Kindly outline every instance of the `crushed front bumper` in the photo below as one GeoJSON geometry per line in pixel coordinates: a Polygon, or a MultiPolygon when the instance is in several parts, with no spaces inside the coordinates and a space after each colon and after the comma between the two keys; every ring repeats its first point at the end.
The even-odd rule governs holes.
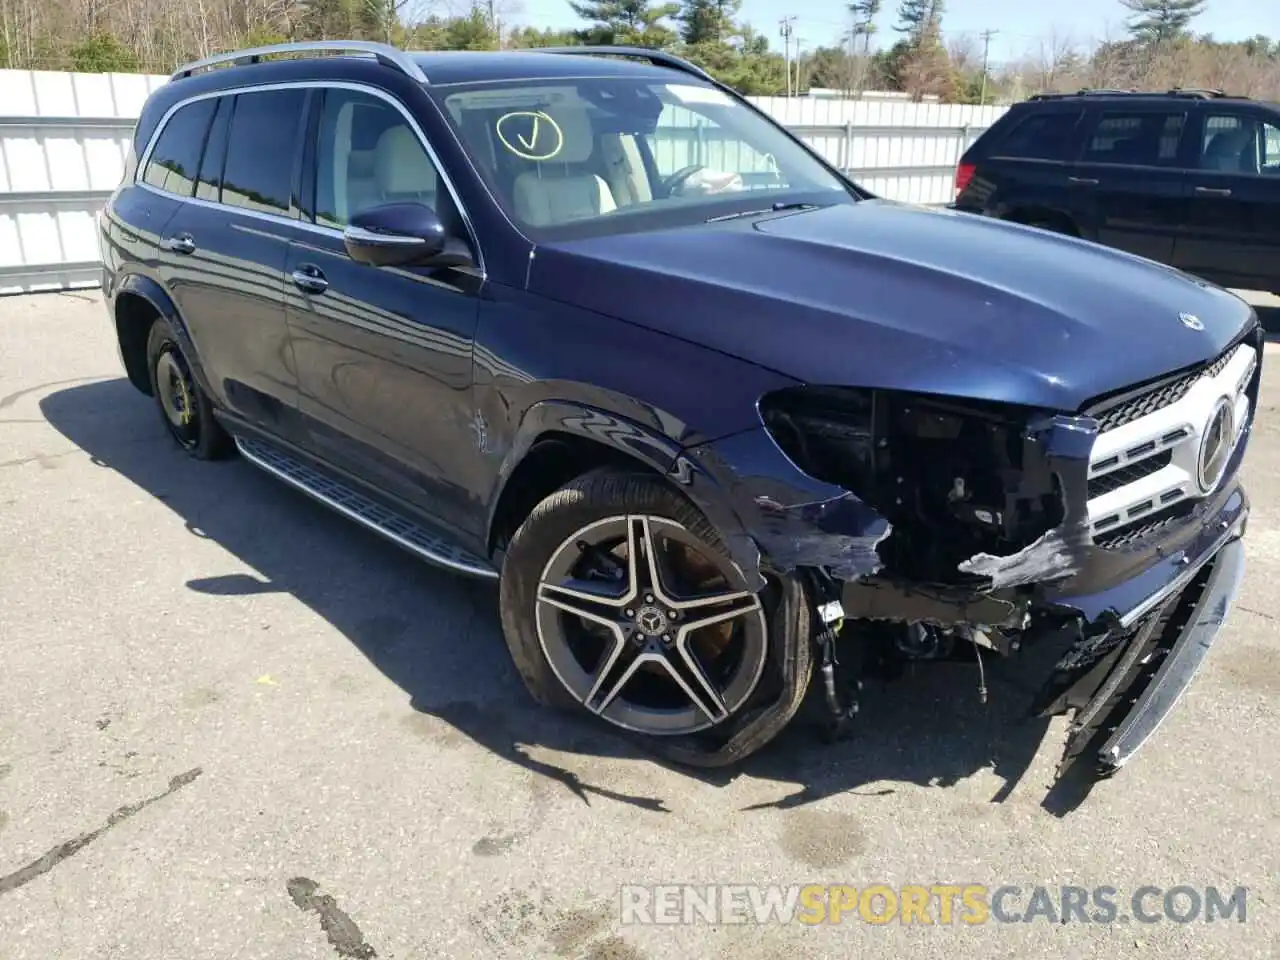
{"type": "MultiPolygon", "coordinates": [[[[1177,572],[1111,623],[1109,630],[1073,647],[1058,665],[1059,676],[1074,675],[1074,682],[1038,711],[1049,715],[1064,706],[1076,706],[1060,772],[1079,762],[1090,764],[1098,775],[1108,776],[1125,764],[1156,731],[1194,679],[1215,639],[1219,635],[1240,587],[1245,563],[1242,537],[1248,516],[1248,503],[1240,489],[1227,518],[1222,517],[1198,539],[1196,546],[1163,563],[1177,572]]],[[[1077,598],[1072,604],[1087,609],[1102,598],[1077,598]]]]}

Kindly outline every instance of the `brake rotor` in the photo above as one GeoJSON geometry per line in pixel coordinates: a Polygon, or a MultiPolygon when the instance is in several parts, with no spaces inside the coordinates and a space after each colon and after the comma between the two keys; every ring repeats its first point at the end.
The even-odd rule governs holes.
{"type": "MultiPolygon", "coordinates": [[[[678,580],[681,594],[694,595],[711,592],[726,587],[725,578],[713,562],[691,547],[683,543],[668,540],[665,553],[666,567],[678,580]]],[[[725,621],[698,629],[691,634],[689,642],[699,660],[705,663],[715,662],[725,653],[733,639],[735,626],[733,621],[725,621]]],[[[629,560],[627,543],[623,540],[611,552],[625,565],[629,560]]],[[[661,668],[651,664],[640,666],[641,671],[662,672],[661,668]]]]}

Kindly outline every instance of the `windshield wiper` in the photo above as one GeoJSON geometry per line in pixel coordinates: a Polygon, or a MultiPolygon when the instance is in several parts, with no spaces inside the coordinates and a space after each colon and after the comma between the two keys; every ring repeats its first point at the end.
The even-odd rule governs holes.
{"type": "Polygon", "coordinates": [[[709,218],[704,222],[709,223],[719,222],[780,212],[813,209],[819,208],[819,204],[808,202],[777,202],[767,208],[750,210],[717,216],[709,218]]]}

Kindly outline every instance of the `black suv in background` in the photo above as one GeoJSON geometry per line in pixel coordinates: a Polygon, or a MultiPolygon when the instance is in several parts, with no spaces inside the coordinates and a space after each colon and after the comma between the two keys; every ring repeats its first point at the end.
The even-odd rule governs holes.
{"type": "Polygon", "coordinates": [[[835,733],[855,714],[858,663],[1004,655],[1051,638],[1069,648],[1035,705],[1042,713],[1079,709],[1067,753],[1113,771],[1149,737],[1191,678],[1221,626],[1241,576],[1248,501],[1239,473],[1257,405],[1262,331],[1248,304],[1216,286],[1100,246],[986,218],[873,199],[763,112],[689,63],[659,52],[612,48],[500,53],[410,53],[377,44],[331,41],[238,52],[184,67],[141,110],[125,177],[101,216],[105,303],[128,377],[155,405],[173,440],[200,459],[237,451],[245,460],[434,564],[497,581],[501,622],[515,666],[537,700],[600,718],[668,758],[704,765],[730,764],[764,745],[795,715],[815,674],[835,733]]]}
{"type": "Polygon", "coordinates": [[[1162,95],[1107,91],[1039,95],[1014,106],[971,145],[957,169],[955,208],[1071,234],[1173,266],[1224,286],[1280,292],[1280,106],[1201,90],[1176,90],[1162,95]]]}

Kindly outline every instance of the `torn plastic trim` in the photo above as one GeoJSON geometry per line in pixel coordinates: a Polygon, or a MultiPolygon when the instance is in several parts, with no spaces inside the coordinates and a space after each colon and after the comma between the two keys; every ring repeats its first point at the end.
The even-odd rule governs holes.
{"type": "Polygon", "coordinates": [[[789,461],[761,426],[717,441],[684,449],[668,473],[668,478],[686,491],[718,531],[732,559],[748,582],[760,590],[765,585],[764,568],[787,574],[803,567],[822,567],[838,580],[851,580],[877,573],[883,565],[876,547],[892,532],[886,519],[851,492],[808,476],[789,461]]]}
{"type": "Polygon", "coordinates": [[[1062,523],[1016,553],[1006,556],[979,553],[958,565],[960,573],[987,579],[992,589],[1038,584],[1070,577],[1079,572],[1085,564],[1087,551],[1093,546],[1088,523],[1088,469],[1093,445],[1098,433],[1098,422],[1088,417],[1056,415],[1029,426],[1025,437],[1027,455],[1024,460],[1022,488],[1043,489],[1055,479],[1062,496],[1064,516],[1062,523]]]}

